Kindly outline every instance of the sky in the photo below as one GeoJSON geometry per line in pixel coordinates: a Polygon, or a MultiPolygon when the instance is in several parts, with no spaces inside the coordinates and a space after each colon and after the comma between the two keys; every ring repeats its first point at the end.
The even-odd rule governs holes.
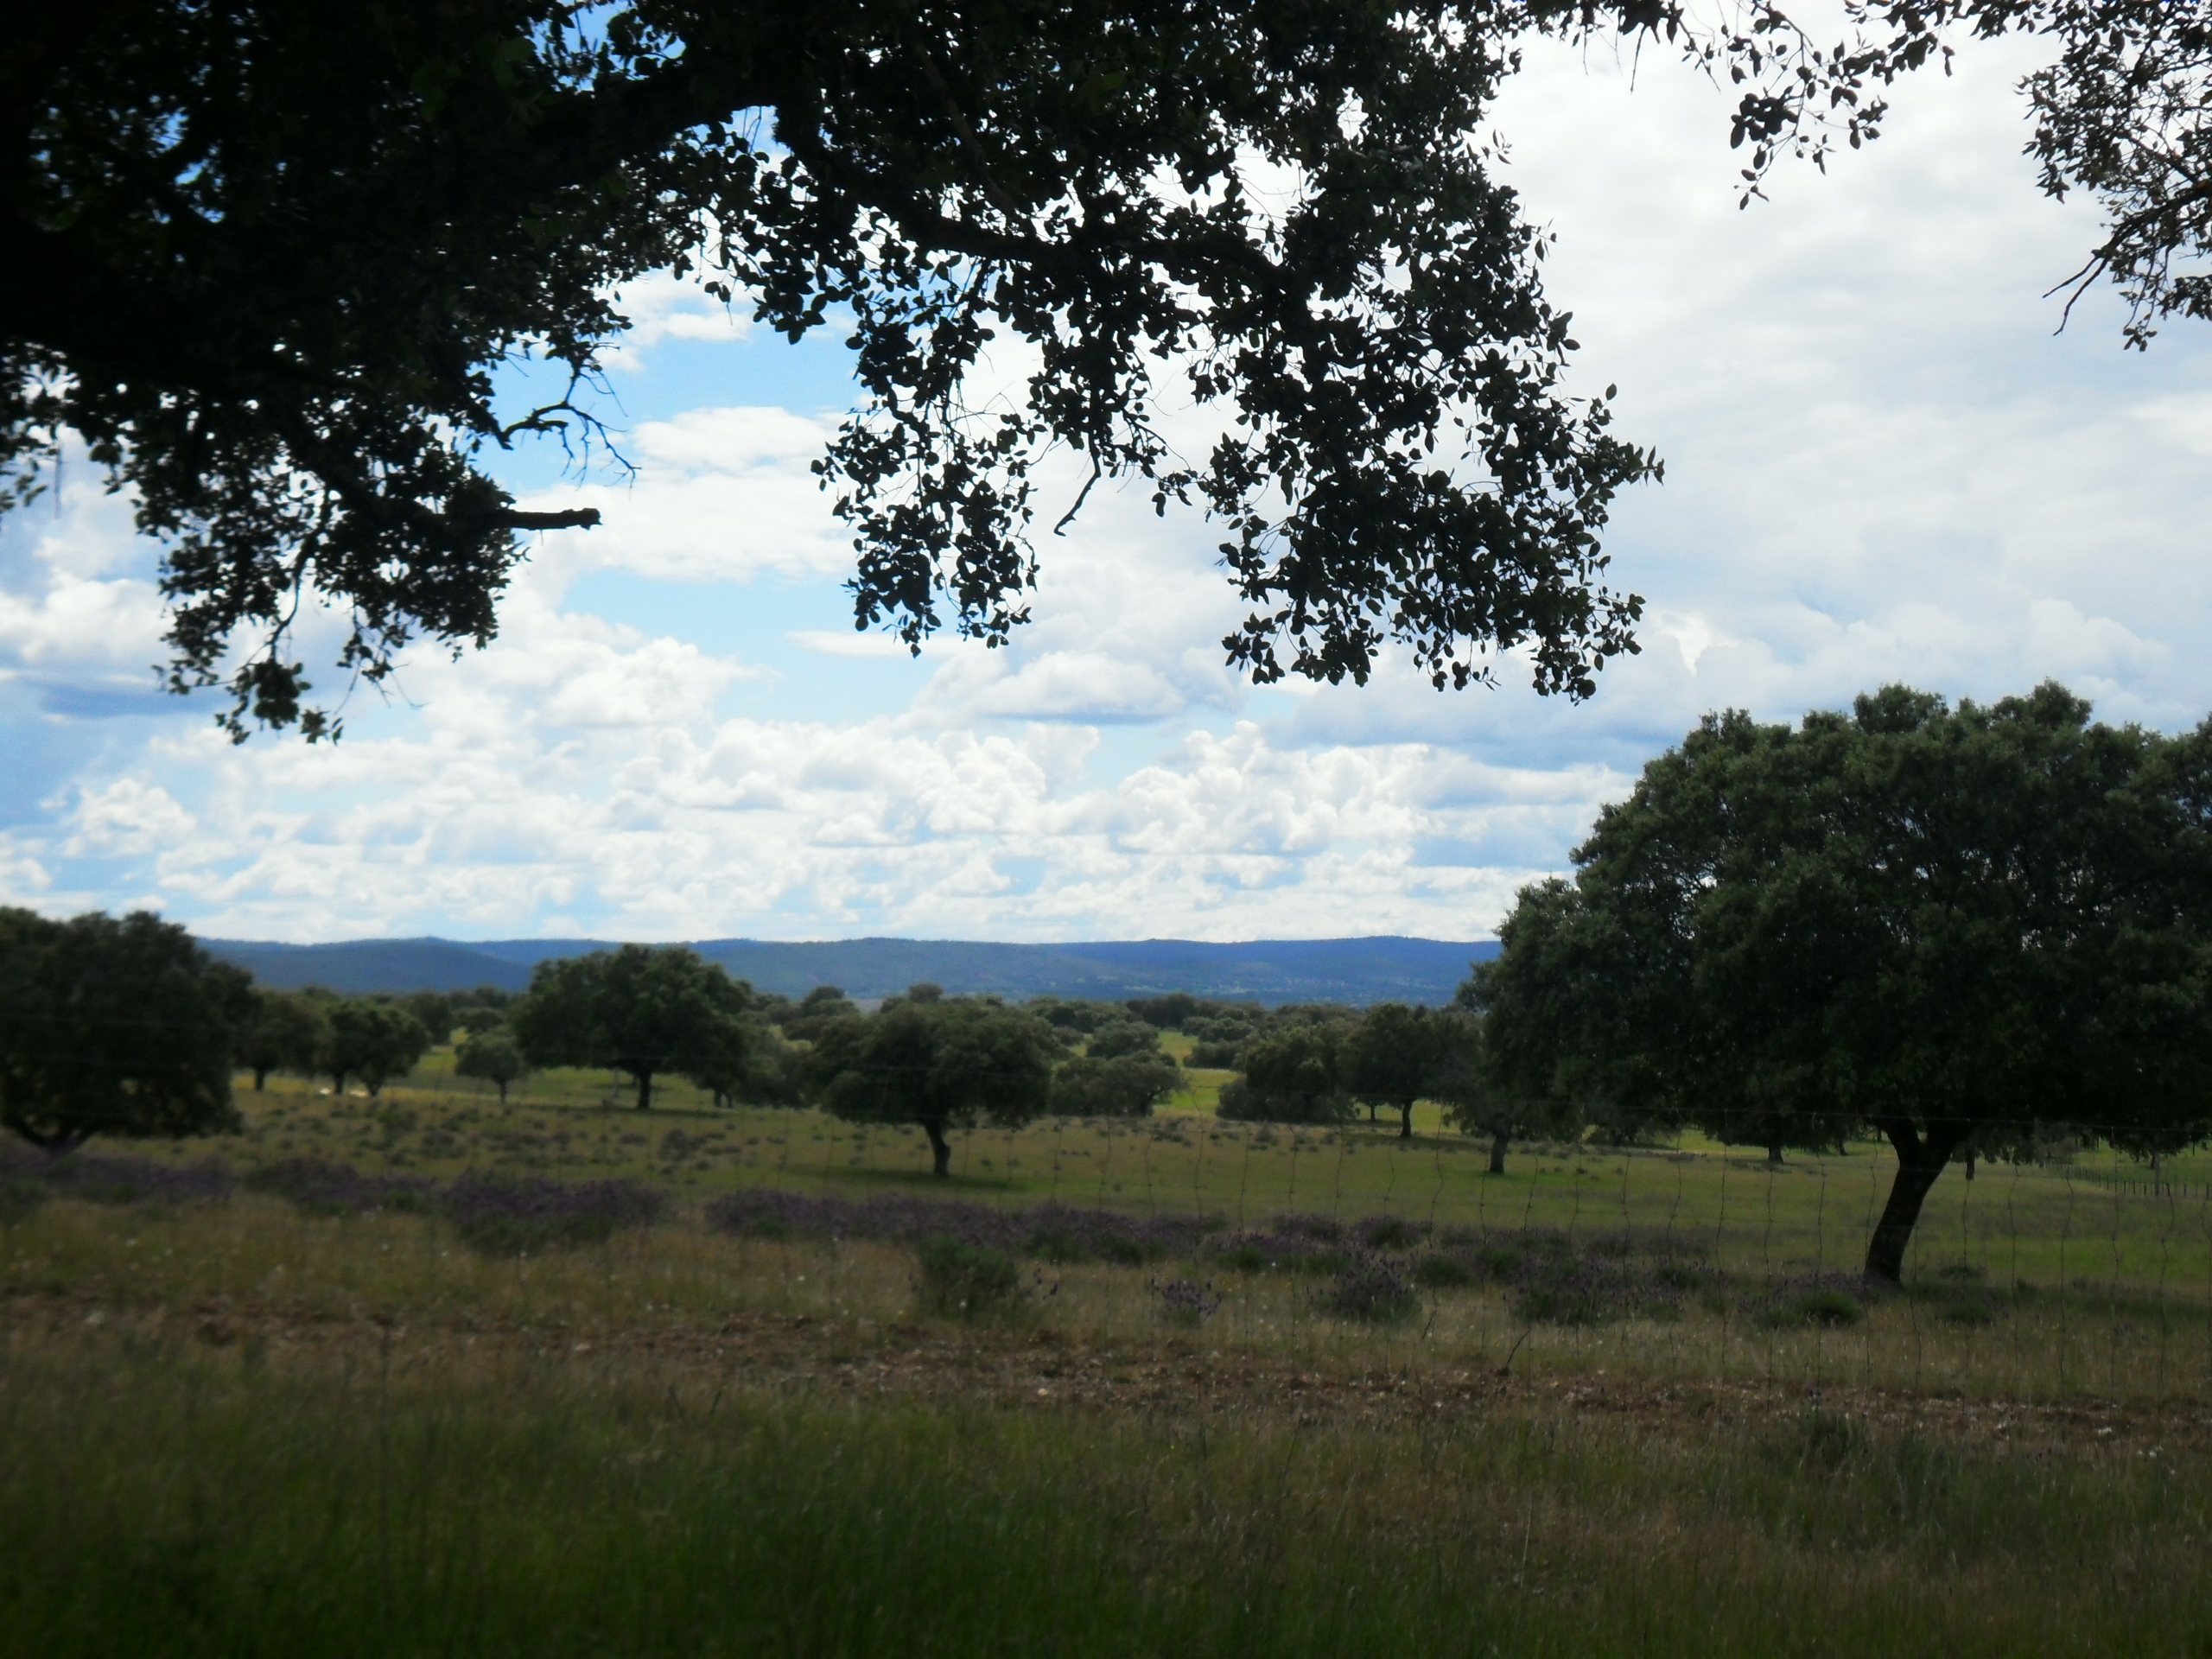
{"type": "MultiPolygon", "coordinates": [[[[1140,493],[1096,492],[1065,537],[1046,540],[1033,621],[1005,651],[944,640],[920,655],[851,626],[849,548],[807,469],[851,397],[842,346],[828,337],[790,346],[668,279],[634,289],[605,410],[637,472],[563,478],[553,456],[523,454],[505,476],[531,505],[600,505],[605,526],[540,537],[505,599],[498,642],[457,661],[417,648],[391,683],[346,693],[341,742],[221,736],[213,699],[160,693],[158,553],[81,463],[54,494],[0,522],[0,900],[54,914],[151,908],[207,936],[299,941],[373,937],[816,939],[877,935],[1013,940],[1490,936],[1522,885],[1562,869],[1602,804],[1625,797],[1643,764],[1722,707],[1786,721],[1893,680],[1983,700],[2060,679],[2113,720],[2184,729],[2212,711],[2212,578],[2203,507],[2212,486],[2212,335],[2177,321],[2144,354],[2121,349],[2118,299],[2095,292],[2060,333],[2059,283],[2098,238],[2095,206],[2037,192],[2016,85],[2035,53],[2012,43],[1963,48],[1955,77],[1904,85],[1881,142],[1830,167],[1783,167],[1763,202],[1739,212],[1725,95],[1678,65],[1538,46],[1495,112],[1529,218],[1557,232],[1548,291],[1573,316],[1587,389],[1618,384],[1618,432],[1664,456],[1666,480],[1620,498],[1605,542],[1615,583],[1646,598],[1642,654],[1613,663],[1587,703],[1538,697],[1510,658],[1499,689],[1439,693],[1395,658],[1365,688],[1249,687],[1224,667],[1218,642],[1239,614],[1198,512],[1155,518],[1140,493]]],[[[327,630],[307,637],[310,670],[335,652],[327,630]]]]}

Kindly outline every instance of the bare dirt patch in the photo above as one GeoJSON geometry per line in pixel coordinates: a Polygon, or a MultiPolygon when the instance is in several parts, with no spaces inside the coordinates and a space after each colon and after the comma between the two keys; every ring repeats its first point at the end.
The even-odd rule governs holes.
{"type": "Polygon", "coordinates": [[[238,1356],[239,1363],[315,1370],[378,1369],[399,1376],[521,1364],[553,1365],[690,1390],[978,1406],[1009,1410],[1128,1414],[1190,1421],[1220,1419],[1392,1428],[1456,1418],[1571,1415],[1671,1440],[1765,1430],[1816,1408],[1864,1421],[1870,1429],[2033,1455],[2125,1453],[2212,1446],[2212,1400],[2192,1395],[2146,1404],[2096,1398],[2009,1402],[1944,1392],[1807,1385],[1742,1376],[1656,1379],[1600,1372],[1506,1374],[1440,1357],[1392,1370],[1209,1344],[1202,1332],[1140,1341],[1055,1327],[830,1320],[804,1315],[735,1313],[715,1327],[508,1324],[474,1319],[408,1323],[308,1314],[276,1302],[112,1303],[61,1295],[18,1294],[0,1302],[0,1337],[13,1344],[124,1338],[238,1356]]]}

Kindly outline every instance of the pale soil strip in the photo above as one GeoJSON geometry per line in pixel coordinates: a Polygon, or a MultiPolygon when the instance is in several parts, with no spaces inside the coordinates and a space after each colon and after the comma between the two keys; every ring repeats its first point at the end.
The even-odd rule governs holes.
{"type": "Polygon", "coordinates": [[[23,1294],[0,1300],[0,1342],[15,1352],[122,1337],[248,1353],[281,1368],[357,1374],[372,1366],[419,1381],[524,1363],[573,1367],[581,1379],[856,1401],[1139,1414],[1169,1421],[1197,1415],[1388,1428],[1424,1421],[1565,1414],[1662,1438],[1707,1440],[1719,1432],[1760,1431],[1817,1406],[1888,1433],[1910,1432],[1955,1444],[2042,1455],[2212,1447],[2212,1399],[2181,1395],[2154,1405],[2084,1395],[2065,1402],[2006,1402],[1943,1393],[1767,1383],[1753,1379],[1618,1377],[1599,1373],[1509,1375],[1452,1364],[1449,1355],[1389,1372],[1205,1343],[1202,1334],[1135,1342],[1046,1327],[829,1322],[802,1315],[735,1314],[716,1328],[513,1325],[477,1320],[402,1324],[308,1316],[274,1302],[122,1303],[23,1294]]]}

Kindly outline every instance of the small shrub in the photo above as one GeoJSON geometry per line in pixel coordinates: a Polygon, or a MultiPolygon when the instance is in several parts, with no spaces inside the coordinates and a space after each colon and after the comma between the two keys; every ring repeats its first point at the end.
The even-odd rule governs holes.
{"type": "Polygon", "coordinates": [[[1396,1322],[1416,1313],[1421,1302],[1413,1284],[1397,1264],[1381,1255],[1363,1254],[1349,1261],[1337,1272],[1329,1299],[1330,1307],[1338,1317],[1377,1323],[1396,1322]]]}
{"type": "Polygon", "coordinates": [[[70,1198],[107,1205],[181,1205],[219,1202],[229,1198],[238,1183],[228,1166],[211,1160],[188,1166],[170,1165],[128,1155],[103,1155],[79,1152],[49,1159],[37,1154],[16,1169],[17,1178],[33,1179],[48,1196],[70,1198]]]}
{"type": "Polygon", "coordinates": [[[1248,1242],[1236,1245],[1222,1252],[1217,1259],[1224,1267],[1230,1270],[1245,1273],[1255,1273],[1265,1271],[1270,1264],[1265,1253],[1257,1244],[1248,1242]]]}
{"type": "Polygon", "coordinates": [[[1595,1276],[1573,1271],[1545,1273],[1520,1287],[1513,1298],[1514,1313],[1525,1322],[1578,1325],[1603,1323],[1618,1311],[1595,1276]]]}
{"type": "Polygon", "coordinates": [[[1384,1216],[1370,1218],[1357,1224],[1354,1233],[1368,1249],[1374,1250],[1399,1251],[1410,1249],[1421,1243],[1423,1230],[1418,1224],[1399,1217],[1384,1216]]]}
{"type": "Polygon", "coordinates": [[[1828,1274],[1785,1281],[1775,1286],[1764,1303],[1752,1309],[1754,1323],[1765,1329],[1815,1326],[1834,1328],[1857,1324],[1864,1318],[1868,1303],[1880,1294],[1880,1287],[1861,1278],[1828,1274]]]}
{"type": "Polygon", "coordinates": [[[423,1213],[431,1207],[431,1183],[422,1177],[365,1175],[348,1164],[309,1156],[283,1160],[251,1172],[243,1183],[248,1190],[284,1198],[304,1215],[340,1216],[380,1211],[423,1213]]]}
{"type": "Polygon", "coordinates": [[[1474,1262],[1482,1273],[1495,1280],[1510,1279],[1520,1271],[1528,1257],[1522,1250],[1510,1245],[1488,1245],[1478,1249],[1474,1255],[1474,1262]]]}
{"type": "Polygon", "coordinates": [[[486,1254],[521,1255],[544,1249],[602,1242],[617,1231],[651,1225],[664,1217],[670,1206],[666,1193],[632,1180],[607,1180],[572,1185],[542,1178],[512,1178],[468,1172],[452,1182],[437,1204],[465,1243],[486,1254]]]}
{"type": "Polygon", "coordinates": [[[772,1189],[743,1188],[715,1199],[705,1207],[704,1220],[715,1230],[739,1237],[781,1241],[815,1231],[819,1222],[814,1201],[772,1189]]]}
{"type": "Polygon", "coordinates": [[[1012,1255],[993,1247],[941,1234],[921,1239],[916,1247],[923,1297],[934,1311],[971,1317],[1007,1306],[1020,1298],[1020,1271],[1012,1255]]]}
{"type": "Polygon", "coordinates": [[[1814,1325],[1833,1328],[1858,1324],[1866,1315],[1862,1305],[1846,1291],[1833,1287],[1815,1287],[1791,1294],[1760,1310],[1756,1318],[1760,1327],[1770,1329],[1814,1325]]]}
{"type": "Polygon", "coordinates": [[[1163,1284],[1154,1280],[1148,1287],[1160,1304],[1160,1317],[1168,1324],[1185,1328],[1197,1328],[1218,1308],[1223,1300],[1210,1281],[1202,1286],[1195,1281],[1179,1278],[1163,1284]]]}
{"type": "Polygon", "coordinates": [[[1440,1254],[1428,1254],[1420,1257],[1413,1263],[1412,1278],[1421,1287],[1433,1289],[1461,1288],[1475,1283],[1478,1276],[1476,1269],[1457,1256],[1440,1254]]]}
{"type": "Polygon", "coordinates": [[[1946,1323],[1961,1326],[1975,1327],[1986,1325],[1994,1321],[1995,1312],[1987,1300],[1978,1295],[1966,1295],[1948,1300],[1939,1306],[1938,1317],[1946,1323]]]}
{"type": "Polygon", "coordinates": [[[1532,1238],[1530,1251],[1514,1276],[1514,1310],[1527,1321],[1572,1325],[1593,1325],[1630,1314],[1652,1319],[1672,1319],[1680,1317],[1680,1293],[1659,1281],[1653,1274],[1629,1262],[1577,1259],[1560,1242],[1532,1238]]]}

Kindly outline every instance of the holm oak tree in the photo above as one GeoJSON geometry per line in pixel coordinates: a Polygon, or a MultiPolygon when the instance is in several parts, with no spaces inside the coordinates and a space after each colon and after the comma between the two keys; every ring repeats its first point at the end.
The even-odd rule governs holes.
{"type": "Polygon", "coordinates": [[[1474,976],[1492,1068],[1502,1083],[1526,1095],[1561,1096],[1764,1144],[1819,1145],[1871,1128],[1896,1150],[1897,1173],[1866,1249],[1867,1274],[1896,1281],[1923,1202],[1947,1164],[1967,1147],[2028,1138],[2043,1123],[2143,1154],[2171,1151],[2212,1135],[2212,721],[2179,738],[2091,721],[2087,703],[2049,684],[1986,707],[1893,687],[1791,728],[1717,715],[1646,767],[1629,800],[1606,808],[1575,857],[1576,876],[1527,888],[1500,931],[1503,950],[1474,976]]]}

